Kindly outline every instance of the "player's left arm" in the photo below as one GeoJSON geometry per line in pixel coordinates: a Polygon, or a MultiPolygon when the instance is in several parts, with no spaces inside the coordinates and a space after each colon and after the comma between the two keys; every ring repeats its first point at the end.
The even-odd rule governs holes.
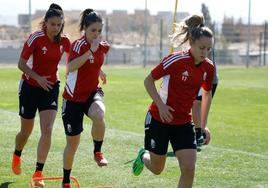
{"type": "Polygon", "coordinates": [[[203,91],[202,96],[201,113],[201,129],[205,134],[206,139],[205,137],[204,143],[205,145],[209,144],[210,140],[210,132],[207,126],[207,121],[210,108],[212,99],[212,91],[206,91],[204,88],[203,91]]]}
{"type": "Polygon", "coordinates": [[[107,82],[107,78],[106,80],[107,76],[106,73],[102,70],[100,70],[99,77],[102,81],[102,84],[106,84],[107,82]]]}

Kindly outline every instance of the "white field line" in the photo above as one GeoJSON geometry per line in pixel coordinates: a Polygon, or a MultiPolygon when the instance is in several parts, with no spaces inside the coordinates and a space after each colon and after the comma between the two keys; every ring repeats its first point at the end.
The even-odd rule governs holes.
{"type": "MultiPolygon", "coordinates": [[[[208,145],[210,146],[204,146],[208,148],[208,149],[222,151],[230,153],[246,155],[247,156],[254,157],[266,160],[268,160],[268,155],[261,154],[252,152],[243,151],[235,149],[226,148],[222,147],[214,146],[208,145]]],[[[141,137],[142,140],[144,136],[145,135],[141,134],[127,131],[125,131],[114,129],[108,128],[107,132],[110,132],[110,134],[116,134],[116,137],[120,137],[120,135],[126,139],[125,137],[129,137],[129,139],[133,138],[133,136],[136,137],[141,137]]],[[[15,112],[3,109],[0,108],[0,113],[2,117],[1,118],[5,118],[5,117],[9,119],[8,121],[13,120],[18,121],[19,119],[18,112],[15,112]]],[[[2,120],[0,119],[0,127],[2,123],[1,122],[2,120]]],[[[56,121],[55,123],[57,123],[56,121]]]]}
{"type": "Polygon", "coordinates": [[[265,155],[252,152],[248,152],[239,150],[226,148],[215,146],[204,146],[206,147],[210,148],[209,149],[222,151],[227,152],[239,154],[245,155],[253,157],[262,158],[260,159],[268,160],[268,155],[265,155]]]}

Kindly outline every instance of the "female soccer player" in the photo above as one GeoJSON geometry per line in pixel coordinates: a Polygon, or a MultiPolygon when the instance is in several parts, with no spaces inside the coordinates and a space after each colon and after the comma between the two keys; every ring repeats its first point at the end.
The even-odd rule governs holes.
{"type": "Polygon", "coordinates": [[[104,58],[109,49],[109,44],[106,42],[101,40],[101,34],[103,26],[103,22],[101,16],[96,12],[91,9],[87,9],[82,12],[80,24],[80,31],[84,31],[84,35],[79,39],[72,43],[68,63],[68,72],[66,84],[63,96],[62,116],[67,142],[64,150],[63,163],[64,178],[62,184],[64,188],[68,188],[71,187],[70,182],[70,175],[75,154],[79,144],[81,132],[83,131],[83,118],[84,114],[92,120],[92,125],[91,134],[93,138],[94,146],[94,159],[99,167],[106,166],[108,162],[104,157],[101,151],[105,130],[105,121],[104,123],[105,106],[103,100],[103,92],[99,85],[99,77],[105,85],[106,81],[106,74],[101,69],[104,62],[104,58]]]}
{"type": "MultiPolygon", "coordinates": [[[[25,43],[20,56],[18,67],[23,73],[19,88],[19,114],[21,118],[21,127],[20,132],[16,135],[15,144],[15,151],[13,155],[12,166],[13,172],[18,175],[21,174],[21,154],[33,129],[35,116],[37,108],[39,112],[41,135],[37,149],[37,157],[36,170],[32,177],[43,177],[42,171],[47,158],[51,143],[51,137],[53,125],[56,116],[58,104],[59,86],[59,80],[57,76],[58,64],[64,52],[69,53],[70,43],[69,39],[61,35],[64,27],[64,17],[62,9],[58,4],[51,4],[45,15],[44,19],[41,23],[41,29],[31,34],[25,43]]],[[[35,186],[45,186],[44,181],[36,181],[35,186]]]]}
{"type": "MultiPolygon", "coordinates": [[[[196,15],[192,15],[179,24],[178,24],[175,32],[172,38],[175,45],[182,44],[189,42],[190,48],[185,51],[180,51],[170,54],[163,59],[161,63],[157,65],[145,79],[144,83],[147,91],[153,101],[146,116],[145,123],[145,149],[140,149],[137,157],[133,164],[132,168],[134,175],[138,175],[142,172],[144,165],[153,173],[157,175],[163,171],[167,155],[168,143],[170,142],[176,157],[179,163],[181,174],[178,187],[183,188],[192,187],[195,172],[196,154],[196,144],[194,127],[191,121],[191,109],[197,93],[201,86],[204,88],[202,108],[201,125],[207,135],[209,134],[206,124],[211,101],[211,90],[214,71],[214,67],[211,61],[207,57],[208,52],[212,46],[213,42],[213,33],[209,28],[204,26],[204,20],[203,16],[196,15]],[[155,81],[163,77],[163,81],[159,93],[157,91],[155,81]],[[184,37],[181,43],[180,36],[184,37]]],[[[207,136],[207,145],[209,142],[209,136],[207,136]]]]}

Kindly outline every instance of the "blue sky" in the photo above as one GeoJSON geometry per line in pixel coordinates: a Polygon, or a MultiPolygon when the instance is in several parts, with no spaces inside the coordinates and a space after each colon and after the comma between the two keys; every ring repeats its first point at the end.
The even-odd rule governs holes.
{"type": "MultiPolygon", "coordinates": [[[[249,0],[226,0],[222,1],[216,0],[178,0],[178,11],[182,11],[192,13],[200,12],[201,7],[201,3],[205,3],[209,8],[212,19],[218,22],[223,20],[224,15],[231,16],[237,19],[241,17],[245,23],[247,22],[248,12],[248,4],[249,0]]],[[[113,10],[126,10],[130,13],[134,11],[134,9],[144,9],[145,5],[145,0],[77,0],[73,1],[67,0],[31,0],[32,4],[32,12],[35,12],[36,9],[47,9],[50,3],[54,2],[60,4],[64,10],[81,10],[86,8],[101,9],[107,10],[109,13],[113,10]]],[[[0,24],[6,23],[17,24],[17,14],[22,13],[28,13],[29,7],[29,0],[0,0],[0,24]]],[[[265,0],[251,0],[251,17],[252,23],[263,23],[265,19],[268,20],[267,6],[264,5],[265,0]]],[[[152,14],[156,14],[157,11],[173,11],[175,4],[175,0],[147,0],[147,4],[148,8],[152,14]]]]}

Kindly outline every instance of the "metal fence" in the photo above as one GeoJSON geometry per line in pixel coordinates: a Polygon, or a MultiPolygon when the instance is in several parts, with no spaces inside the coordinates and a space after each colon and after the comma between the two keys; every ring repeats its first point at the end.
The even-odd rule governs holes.
{"type": "MultiPolygon", "coordinates": [[[[215,24],[215,40],[214,59],[217,64],[231,65],[246,65],[247,60],[249,59],[249,66],[265,66],[268,58],[268,48],[266,47],[268,39],[267,22],[261,25],[252,25],[250,29],[250,37],[248,37],[248,27],[244,24],[237,24],[232,22],[229,24],[215,24]],[[249,53],[247,53],[247,44],[249,44],[249,53]]],[[[115,21],[110,18],[110,20],[106,21],[106,25],[103,32],[111,45],[111,49],[106,60],[106,64],[125,64],[134,65],[143,64],[145,57],[144,36],[142,17],[136,25],[132,22],[126,21],[126,23],[118,23],[114,25],[115,21]]],[[[154,19],[153,18],[149,20],[148,27],[148,42],[146,46],[146,64],[156,64],[160,62],[163,56],[167,56],[170,51],[170,45],[168,37],[171,26],[170,22],[154,19]]],[[[22,42],[16,41],[4,41],[0,39],[0,63],[16,63],[18,60],[22,46],[22,42]]],[[[65,27],[68,27],[67,22],[65,27]]]]}

